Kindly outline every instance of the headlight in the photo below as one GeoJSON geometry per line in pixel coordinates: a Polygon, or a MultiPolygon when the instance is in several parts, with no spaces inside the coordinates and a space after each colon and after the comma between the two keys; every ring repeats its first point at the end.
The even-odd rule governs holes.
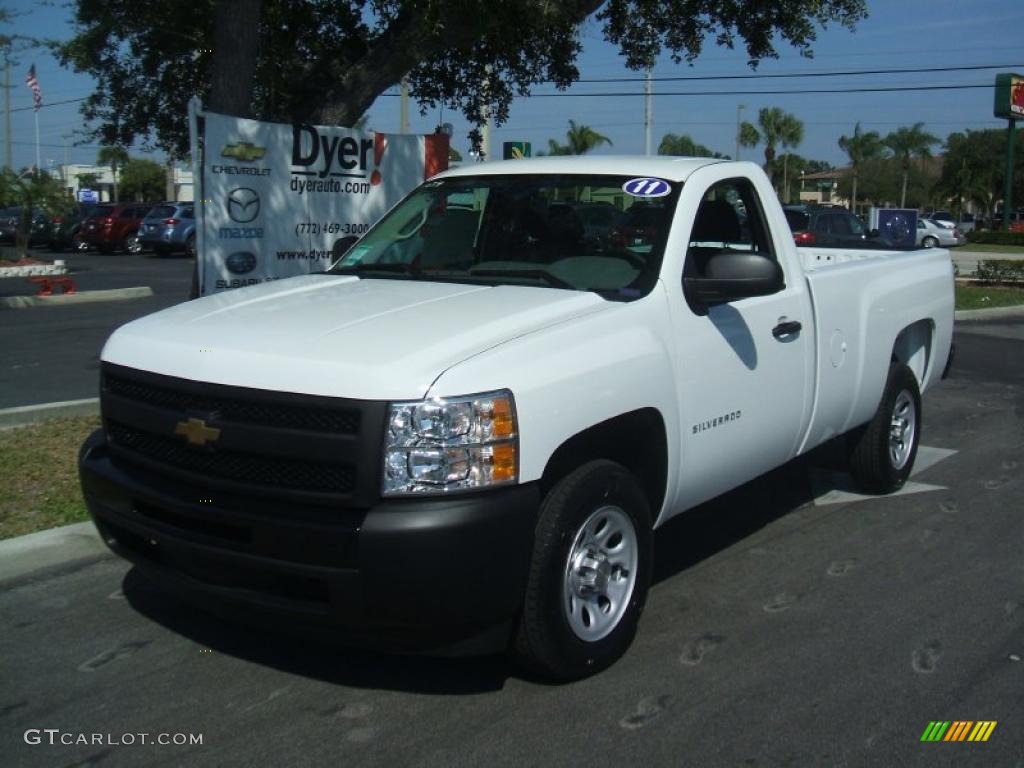
{"type": "Polygon", "coordinates": [[[472,396],[390,404],[385,442],[383,494],[387,496],[410,494],[447,493],[516,483],[518,479],[518,437],[514,401],[511,391],[504,390],[472,396]]]}

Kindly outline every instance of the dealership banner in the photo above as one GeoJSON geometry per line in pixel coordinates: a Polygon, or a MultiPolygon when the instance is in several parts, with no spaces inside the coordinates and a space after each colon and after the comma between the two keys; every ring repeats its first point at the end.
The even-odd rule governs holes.
{"type": "Polygon", "coordinates": [[[335,242],[350,235],[359,236],[417,185],[448,166],[448,137],[444,135],[405,135],[365,132],[339,127],[277,124],[205,112],[196,114],[204,118],[201,202],[197,202],[200,235],[198,244],[200,289],[201,295],[325,269],[330,262],[335,242]]]}

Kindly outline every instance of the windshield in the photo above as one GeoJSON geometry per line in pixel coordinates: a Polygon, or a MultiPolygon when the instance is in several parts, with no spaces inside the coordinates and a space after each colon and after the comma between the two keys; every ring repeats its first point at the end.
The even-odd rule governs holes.
{"type": "Polygon", "coordinates": [[[671,218],[681,185],[657,179],[640,180],[626,176],[577,176],[526,174],[435,180],[421,186],[378,223],[334,264],[328,272],[378,278],[455,281],[499,285],[527,285],[595,292],[615,300],[631,300],[647,294],[656,282],[671,218]],[[630,194],[626,188],[657,195],[643,196],[630,194]]]}

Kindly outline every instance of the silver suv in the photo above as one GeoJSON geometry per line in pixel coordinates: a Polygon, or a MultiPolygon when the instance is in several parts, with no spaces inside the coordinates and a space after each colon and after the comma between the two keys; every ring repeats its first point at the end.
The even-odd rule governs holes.
{"type": "Polygon", "coordinates": [[[195,256],[195,223],[193,203],[170,202],[155,205],[142,222],[138,230],[139,242],[143,248],[151,248],[156,255],[162,256],[177,252],[183,252],[190,257],[195,256]]]}

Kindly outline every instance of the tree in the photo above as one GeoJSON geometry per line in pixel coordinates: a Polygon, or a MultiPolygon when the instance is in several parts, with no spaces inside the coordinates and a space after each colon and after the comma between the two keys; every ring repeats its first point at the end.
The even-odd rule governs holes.
{"type": "Polygon", "coordinates": [[[707,157],[728,159],[726,156],[694,141],[689,135],[683,134],[678,135],[671,133],[667,133],[663,137],[659,145],[657,154],[662,155],[698,157],[707,157]]]}
{"type": "Polygon", "coordinates": [[[866,0],[791,0],[783,4],[754,0],[709,3],[704,0],[565,0],[511,0],[499,4],[485,0],[389,0],[228,0],[190,5],[188,24],[168,25],[182,7],[177,0],[75,0],[75,30],[73,39],[55,46],[62,63],[96,78],[97,90],[83,102],[83,113],[104,143],[128,146],[141,137],[180,158],[189,145],[184,117],[189,99],[197,94],[213,109],[271,120],[352,125],[378,97],[405,77],[422,110],[444,105],[459,110],[476,126],[489,114],[500,124],[506,120],[512,99],[544,81],[563,89],[579,77],[580,27],[591,18],[602,26],[603,37],[618,47],[630,69],[644,70],[665,50],[676,61],[694,61],[707,39],[731,47],[742,40],[751,63],[778,55],[774,45],[781,40],[808,55],[818,27],[834,23],[850,27],[866,15],[866,0]]]}
{"type": "Polygon", "coordinates": [[[847,155],[850,161],[852,183],[851,210],[856,212],[858,178],[861,167],[865,161],[881,155],[883,147],[880,135],[876,131],[862,132],[860,123],[858,120],[852,136],[842,135],[838,141],[838,145],[847,155]]]}
{"type": "Polygon", "coordinates": [[[24,252],[27,247],[33,215],[38,210],[47,215],[65,212],[71,203],[61,182],[48,173],[31,173],[27,169],[18,174],[6,168],[0,174],[0,196],[5,204],[17,205],[21,207],[21,215],[15,233],[15,245],[18,250],[24,252]]]}
{"type": "Polygon", "coordinates": [[[940,143],[940,139],[925,131],[923,122],[918,122],[910,127],[903,126],[888,134],[883,140],[884,145],[890,150],[898,161],[902,170],[902,185],[900,199],[900,208],[905,207],[907,192],[907,184],[912,157],[931,157],[930,149],[932,145],[940,143]]]}
{"type": "Polygon", "coordinates": [[[137,202],[150,202],[163,200],[166,196],[166,169],[158,163],[147,159],[131,159],[123,166],[121,178],[121,191],[124,198],[133,200],[137,202]]]}
{"type": "Polygon", "coordinates": [[[577,124],[574,120],[569,119],[569,128],[566,133],[568,154],[577,155],[582,155],[603,144],[612,145],[612,141],[608,137],[601,134],[590,127],[582,124],[577,124]]]}
{"type": "MultiPolygon", "coordinates": [[[[1003,128],[952,133],[947,137],[945,159],[941,175],[935,190],[946,197],[956,200],[957,213],[961,212],[964,202],[969,202],[990,216],[994,214],[998,201],[1002,199],[1004,190],[1007,131],[1003,128]]],[[[1014,155],[1013,200],[1019,202],[1024,200],[1024,152],[1017,150],[1014,155]]],[[[1014,142],[1017,147],[1024,147],[1024,129],[1018,129],[1014,142]]]]}
{"type": "Polygon", "coordinates": [[[95,189],[99,183],[99,174],[88,172],[90,173],[84,173],[76,174],[79,189],[95,189]]]}
{"type": "Polygon", "coordinates": [[[118,185],[118,167],[127,163],[129,160],[128,152],[124,147],[115,145],[101,147],[97,156],[97,165],[110,165],[113,181],[113,190],[112,199],[115,203],[120,200],[118,185]]]}
{"type": "MultiPolygon", "coordinates": [[[[762,142],[766,145],[764,151],[765,161],[764,168],[778,191],[776,180],[776,145],[789,149],[798,146],[803,140],[803,123],[793,115],[777,107],[760,109],[758,117],[758,128],[745,121],[740,127],[740,143],[744,146],[755,146],[762,142]]],[[[788,167],[784,164],[784,186],[788,186],[788,167]]]]}

